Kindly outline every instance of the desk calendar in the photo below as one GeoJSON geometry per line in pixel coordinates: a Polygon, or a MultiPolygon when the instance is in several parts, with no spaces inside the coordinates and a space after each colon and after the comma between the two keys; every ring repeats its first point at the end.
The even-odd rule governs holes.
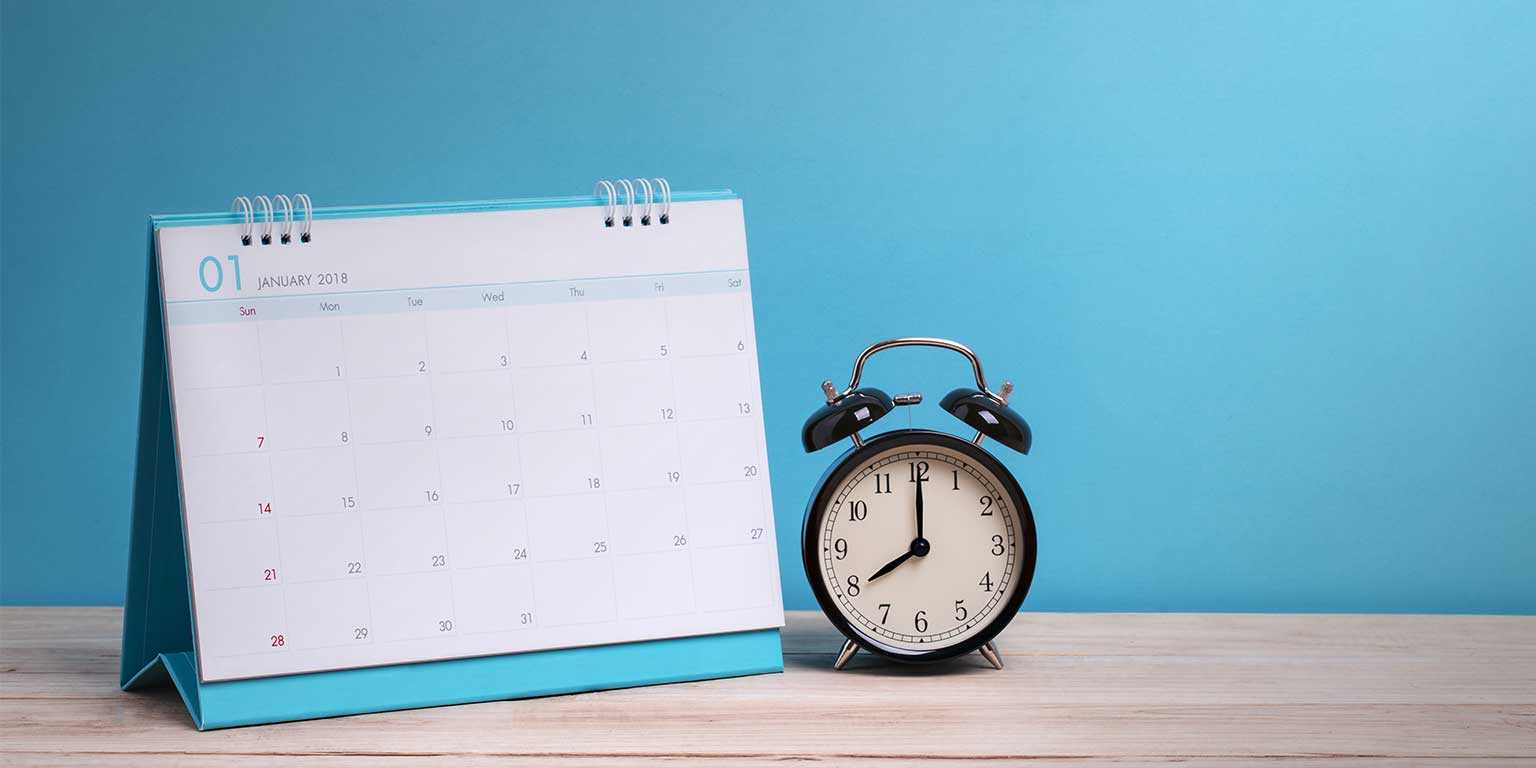
{"type": "Polygon", "coordinates": [[[152,221],[150,296],[133,556],[124,644],[124,687],[169,676],[204,727],[777,670],[782,620],[742,209],[730,193],[679,194],[647,181],[601,185],[598,198],[310,211],[307,198],[243,198],[233,215],[158,217],[152,221]],[[307,701],[275,701],[296,691],[307,701]]]}

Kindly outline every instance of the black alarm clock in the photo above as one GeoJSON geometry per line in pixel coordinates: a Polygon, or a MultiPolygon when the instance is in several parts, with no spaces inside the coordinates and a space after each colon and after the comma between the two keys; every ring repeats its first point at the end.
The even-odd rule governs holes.
{"type": "Polygon", "coordinates": [[[830,380],[821,385],[827,402],[807,419],[801,434],[805,451],[814,452],[847,438],[853,443],[818,481],[807,508],[802,535],[804,568],[820,607],[847,639],[833,667],[841,670],[860,648],[900,662],[934,662],[977,650],[997,669],[1003,666],[992,639],[1015,617],[1028,591],[1036,564],[1036,531],[1029,503],[1013,474],[983,446],[985,438],[1027,455],[1033,436],[1026,421],[1006,404],[1013,386],[1006,381],[996,394],[987,388],[979,357],[965,345],[945,339],[912,337],[880,341],[858,356],[848,388],[839,392],[830,380]],[[938,347],[965,355],[974,372],[975,388],[961,387],[941,398],[940,407],[977,432],[970,439],[927,429],[897,429],[869,437],[859,434],[899,406],[919,405],[922,394],[889,395],[880,389],[859,386],[864,365],[877,351],[906,346],[938,347]]]}

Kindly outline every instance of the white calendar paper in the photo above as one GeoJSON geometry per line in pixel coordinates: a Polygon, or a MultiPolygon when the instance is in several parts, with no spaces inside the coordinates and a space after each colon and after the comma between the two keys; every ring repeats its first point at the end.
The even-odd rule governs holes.
{"type": "Polygon", "coordinates": [[[738,199],[675,204],[669,225],[606,228],[593,207],[350,218],[316,222],[311,243],[240,246],[240,225],[175,226],[156,231],[172,403],[200,676],[214,681],[769,628],[783,625],[742,209],[738,199]]]}

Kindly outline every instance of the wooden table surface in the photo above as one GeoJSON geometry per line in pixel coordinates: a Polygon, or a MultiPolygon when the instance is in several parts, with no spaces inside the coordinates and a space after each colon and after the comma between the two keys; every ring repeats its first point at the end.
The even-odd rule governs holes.
{"type": "Polygon", "coordinates": [[[370,715],[198,733],[171,689],[129,694],[116,689],[120,610],[108,608],[0,608],[0,765],[271,765],[286,757],[317,766],[436,766],[549,765],[556,757],[571,765],[671,764],[693,760],[714,764],[941,765],[1015,764],[1077,766],[1094,763],[1216,765],[1536,765],[1536,617],[1174,614],[1022,614],[1000,638],[1006,669],[995,672],[976,654],[941,666],[900,668],[862,654],[842,673],[829,669],[840,640],[818,613],[792,613],[784,635],[784,674],[370,715]]]}

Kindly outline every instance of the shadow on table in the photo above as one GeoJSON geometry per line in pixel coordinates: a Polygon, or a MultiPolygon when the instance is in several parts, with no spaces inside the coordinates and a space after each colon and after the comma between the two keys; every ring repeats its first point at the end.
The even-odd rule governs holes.
{"type": "Polygon", "coordinates": [[[999,674],[978,654],[973,653],[942,661],[922,664],[903,664],[861,650],[842,671],[833,670],[836,653],[785,652],[784,657],[785,671],[815,671],[856,676],[907,677],[962,676],[977,674],[999,674]]]}

